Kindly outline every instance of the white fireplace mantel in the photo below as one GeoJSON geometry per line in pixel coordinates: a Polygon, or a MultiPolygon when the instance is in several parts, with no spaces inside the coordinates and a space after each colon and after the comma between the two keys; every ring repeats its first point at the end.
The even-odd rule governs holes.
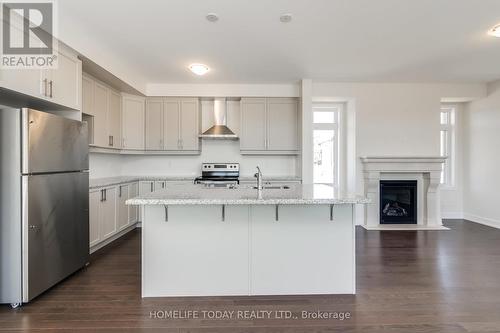
{"type": "Polygon", "coordinates": [[[365,206],[364,227],[367,229],[382,230],[389,229],[399,230],[403,229],[426,230],[438,230],[447,229],[442,225],[439,190],[442,165],[446,160],[446,157],[430,156],[366,156],[360,158],[363,165],[365,196],[372,200],[372,204],[365,206]],[[386,179],[411,180],[417,180],[417,225],[390,225],[380,224],[380,180],[386,179]]]}

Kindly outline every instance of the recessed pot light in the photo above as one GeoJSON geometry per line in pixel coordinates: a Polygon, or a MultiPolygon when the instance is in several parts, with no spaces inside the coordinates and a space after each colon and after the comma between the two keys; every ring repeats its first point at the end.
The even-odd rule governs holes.
{"type": "Polygon", "coordinates": [[[495,37],[500,37],[500,24],[497,25],[488,31],[488,34],[495,37]]]}
{"type": "Polygon", "coordinates": [[[215,22],[219,20],[219,18],[217,14],[215,13],[209,13],[206,15],[206,19],[210,22],[215,22]]]}
{"type": "Polygon", "coordinates": [[[290,14],[284,14],[280,16],[280,21],[283,23],[287,23],[291,21],[292,19],[292,15],[290,14]]]}
{"type": "Polygon", "coordinates": [[[189,68],[194,74],[199,75],[201,76],[205,74],[209,71],[209,67],[203,64],[191,64],[189,67],[189,68]]]}

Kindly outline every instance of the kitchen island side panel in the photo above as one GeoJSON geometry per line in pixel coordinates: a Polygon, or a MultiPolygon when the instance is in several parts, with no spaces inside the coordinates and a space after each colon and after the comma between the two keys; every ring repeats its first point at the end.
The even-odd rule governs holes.
{"type": "Polygon", "coordinates": [[[333,220],[330,219],[330,205],[286,205],[278,207],[278,217],[275,205],[226,205],[223,214],[221,205],[168,205],[168,215],[163,205],[144,205],[143,240],[143,297],[254,295],[316,294],[351,294],[355,292],[354,253],[354,230],[351,204],[335,205],[333,212],[333,220]]]}
{"type": "Polygon", "coordinates": [[[331,221],[329,205],[306,205],[278,206],[278,222],[275,216],[275,206],[253,206],[251,212],[251,279],[251,295],[336,294],[355,294],[354,228],[352,216],[352,205],[334,205],[331,221]]]}
{"type": "Polygon", "coordinates": [[[168,206],[168,222],[165,207],[161,205],[145,205],[143,209],[142,237],[143,245],[142,262],[143,268],[142,285],[142,297],[184,296],[248,295],[249,278],[248,247],[248,206],[226,206],[223,219],[221,205],[214,205],[168,206]]]}

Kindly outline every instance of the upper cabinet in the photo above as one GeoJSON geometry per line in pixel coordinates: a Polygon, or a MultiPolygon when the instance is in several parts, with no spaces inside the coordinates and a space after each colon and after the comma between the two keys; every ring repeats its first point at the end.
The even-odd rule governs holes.
{"type": "Polygon", "coordinates": [[[82,79],[82,112],[91,116],[92,120],[93,135],[89,136],[93,138],[92,144],[98,147],[111,148],[122,148],[121,122],[122,110],[120,93],[103,83],[85,74],[82,79]]]}
{"type": "Polygon", "coordinates": [[[107,119],[108,137],[108,146],[116,148],[122,148],[122,137],[121,133],[122,121],[121,116],[122,112],[121,103],[122,99],[121,94],[113,90],[109,90],[108,101],[108,115],[107,119]]]}
{"type": "Polygon", "coordinates": [[[199,137],[200,131],[200,113],[199,100],[196,98],[167,98],[148,98],[146,104],[146,150],[164,151],[173,154],[197,154],[200,150],[200,141],[199,137]]]}
{"type": "Polygon", "coordinates": [[[122,134],[123,138],[122,140],[123,144],[122,145],[123,149],[138,150],[145,150],[145,137],[144,133],[145,123],[145,98],[143,97],[126,94],[122,94],[122,134]]]}
{"type": "Polygon", "coordinates": [[[93,144],[100,147],[108,147],[109,143],[108,139],[108,130],[107,126],[108,120],[108,89],[105,85],[95,81],[94,86],[93,92],[94,98],[92,106],[92,112],[94,116],[93,120],[94,136],[94,140],[93,144]]]}
{"type": "Polygon", "coordinates": [[[4,69],[0,71],[0,83],[2,87],[57,104],[66,109],[82,110],[82,62],[77,58],[77,54],[60,42],[57,54],[57,67],[52,69],[22,69],[18,70],[14,69],[4,69]]]}
{"type": "Polygon", "coordinates": [[[295,98],[241,98],[241,120],[240,149],[242,154],[299,154],[299,117],[298,100],[295,98]]]}
{"type": "Polygon", "coordinates": [[[64,47],[59,47],[57,68],[45,71],[46,77],[41,79],[43,81],[47,80],[48,90],[48,98],[55,103],[68,107],[72,109],[81,110],[82,72],[82,62],[76,56],[76,55],[64,47]]]}
{"type": "Polygon", "coordinates": [[[145,146],[146,150],[163,150],[163,115],[164,111],[163,106],[163,98],[148,98],[146,101],[146,125],[145,146]]]}
{"type": "Polygon", "coordinates": [[[199,116],[200,112],[199,105],[199,100],[196,98],[184,98],[180,100],[180,123],[179,127],[180,149],[184,151],[199,151],[200,147],[200,138],[199,140],[200,128],[199,116]]]}

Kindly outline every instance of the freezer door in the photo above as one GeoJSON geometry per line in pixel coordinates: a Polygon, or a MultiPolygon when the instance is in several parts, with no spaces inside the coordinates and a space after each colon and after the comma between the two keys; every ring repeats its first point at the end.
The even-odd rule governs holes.
{"type": "Polygon", "coordinates": [[[72,120],[44,112],[37,111],[30,109],[22,109],[22,137],[22,173],[27,174],[87,170],[89,165],[88,154],[87,124],[79,121],[72,120]]]}
{"type": "Polygon", "coordinates": [[[23,275],[23,302],[31,301],[30,300],[85,265],[88,261],[89,255],[89,215],[88,172],[76,172],[74,173],[65,173],[23,176],[23,275]]]}

